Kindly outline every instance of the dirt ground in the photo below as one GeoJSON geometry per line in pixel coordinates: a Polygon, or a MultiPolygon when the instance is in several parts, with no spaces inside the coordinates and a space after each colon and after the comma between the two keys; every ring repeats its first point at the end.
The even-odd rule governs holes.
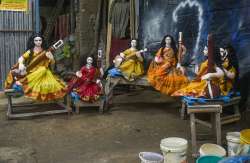
{"type": "MultiPolygon", "coordinates": [[[[148,91],[133,92],[129,94],[116,96],[114,104],[109,113],[102,115],[98,113],[97,108],[82,108],[80,114],[69,117],[65,114],[38,117],[19,120],[6,120],[5,113],[6,115],[6,99],[1,99],[0,116],[0,148],[5,147],[11,147],[28,148],[34,151],[34,157],[38,163],[139,163],[138,153],[144,151],[160,152],[160,142],[163,138],[175,136],[187,139],[189,143],[188,157],[189,163],[194,161],[190,155],[191,151],[190,138],[190,127],[189,120],[181,120],[179,113],[180,102],[175,99],[161,95],[155,92],[146,90],[148,91]]],[[[245,128],[250,128],[250,123],[249,118],[236,123],[222,126],[223,134],[222,138],[225,145],[225,133],[229,131],[239,131],[245,128]]],[[[207,133],[210,131],[201,126],[198,126],[199,132],[207,133]]],[[[198,143],[213,142],[209,140],[210,136],[206,136],[207,140],[203,140],[198,143]]],[[[18,99],[20,102],[24,99],[18,99]]],[[[249,117],[249,112],[246,117],[249,117]]]]}

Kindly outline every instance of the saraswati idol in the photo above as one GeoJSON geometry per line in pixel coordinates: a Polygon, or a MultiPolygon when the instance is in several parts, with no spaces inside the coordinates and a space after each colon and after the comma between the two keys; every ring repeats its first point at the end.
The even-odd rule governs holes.
{"type": "Polygon", "coordinates": [[[20,85],[23,89],[24,95],[31,98],[35,100],[44,101],[54,100],[60,98],[64,97],[65,93],[66,93],[65,89],[65,85],[63,81],[58,78],[51,70],[50,65],[55,63],[55,61],[52,52],[54,51],[63,45],[63,41],[59,41],[47,50],[45,50],[43,38],[40,34],[35,34],[31,36],[28,42],[28,50],[18,59],[18,63],[13,66],[10,71],[5,82],[5,89],[9,89],[13,87],[13,85],[20,85]]]}

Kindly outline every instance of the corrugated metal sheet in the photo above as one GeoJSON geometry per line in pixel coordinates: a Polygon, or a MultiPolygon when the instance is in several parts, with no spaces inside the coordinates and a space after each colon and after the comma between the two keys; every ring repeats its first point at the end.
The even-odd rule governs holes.
{"type": "Polygon", "coordinates": [[[33,18],[31,10],[28,12],[6,11],[0,11],[0,65],[0,90],[3,89],[4,80],[12,65],[16,63],[19,57],[26,49],[26,43],[33,30],[33,18]]]}

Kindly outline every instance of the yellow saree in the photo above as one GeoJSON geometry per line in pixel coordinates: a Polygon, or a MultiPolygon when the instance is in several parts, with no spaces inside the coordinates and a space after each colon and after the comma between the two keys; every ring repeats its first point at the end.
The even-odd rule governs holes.
{"type": "Polygon", "coordinates": [[[139,51],[136,50],[128,49],[123,52],[121,52],[125,54],[125,61],[119,66],[119,70],[120,68],[122,74],[127,80],[132,81],[144,74],[143,60],[141,60],[134,54],[139,51]]]}
{"type": "MultiPolygon", "coordinates": [[[[173,93],[173,96],[185,96],[200,97],[204,97],[206,93],[205,90],[207,84],[206,80],[201,80],[201,77],[207,73],[208,65],[208,59],[201,64],[200,69],[195,80],[194,80],[187,86],[173,93]]],[[[224,76],[218,79],[214,78],[212,80],[213,84],[214,84],[218,85],[220,89],[221,95],[227,95],[231,90],[233,86],[233,80],[229,79],[225,80],[225,74],[224,76]]],[[[228,70],[227,67],[228,64],[225,61],[223,64],[223,67],[229,71],[235,73],[236,71],[234,67],[232,67],[228,70]]]]}
{"type": "MultiPolygon", "coordinates": [[[[60,80],[57,76],[53,74],[49,68],[49,65],[55,61],[49,59],[45,59],[40,61],[37,65],[31,68],[24,77],[19,80],[22,85],[24,93],[24,95],[31,98],[35,100],[44,101],[54,100],[60,98],[64,97],[66,93],[65,88],[66,87],[63,81],[60,80]]],[[[36,60],[38,57],[40,53],[33,53],[31,57],[31,51],[26,51],[22,56],[27,64],[28,64],[36,60]],[[31,61],[28,63],[27,62],[27,59],[31,61]]],[[[14,79],[13,78],[10,73],[7,78],[6,82],[4,83],[10,83],[10,79],[14,79]]]]}
{"type": "Polygon", "coordinates": [[[207,73],[208,65],[208,59],[201,64],[201,65],[198,73],[196,79],[195,79],[192,81],[185,87],[179,90],[178,90],[171,95],[176,96],[185,96],[200,97],[205,96],[205,89],[207,85],[207,84],[206,80],[201,80],[201,76],[205,75],[207,73]]]}

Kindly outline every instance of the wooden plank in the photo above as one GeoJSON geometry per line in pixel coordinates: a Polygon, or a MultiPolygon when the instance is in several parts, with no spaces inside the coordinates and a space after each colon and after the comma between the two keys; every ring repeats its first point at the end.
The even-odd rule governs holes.
{"type": "Polygon", "coordinates": [[[240,100],[236,100],[238,101],[234,101],[227,103],[220,104],[224,107],[226,107],[234,105],[238,105],[238,104],[240,100]]]}
{"type": "Polygon", "coordinates": [[[138,80],[133,81],[129,81],[121,77],[113,78],[111,78],[111,83],[115,83],[115,80],[119,79],[119,84],[133,85],[146,86],[150,86],[150,85],[147,80],[147,76],[141,76],[143,77],[136,79],[138,80]]]}
{"type": "Polygon", "coordinates": [[[222,108],[222,106],[217,104],[218,105],[213,105],[209,104],[211,105],[190,105],[186,107],[189,109],[200,109],[204,110],[206,109],[217,108],[215,109],[219,108],[222,108]]]}
{"type": "Polygon", "coordinates": [[[200,124],[209,128],[212,128],[212,124],[210,123],[196,118],[195,121],[195,122],[200,124]]]}
{"type": "Polygon", "coordinates": [[[234,118],[240,118],[241,116],[239,113],[237,114],[229,115],[221,117],[222,121],[225,120],[231,119],[234,118]]]}
{"type": "Polygon", "coordinates": [[[15,118],[29,117],[43,115],[49,115],[61,113],[66,113],[69,111],[66,109],[62,110],[56,110],[41,112],[27,113],[13,114],[9,114],[8,116],[10,119],[15,118]]]}
{"type": "Polygon", "coordinates": [[[235,117],[230,119],[224,120],[221,122],[222,125],[227,124],[238,121],[242,118],[239,117],[235,117]]]}
{"type": "Polygon", "coordinates": [[[207,113],[216,112],[220,112],[220,114],[222,109],[220,108],[212,108],[210,109],[187,109],[188,114],[193,113],[207,113]]]}
{"type": "Polygon", "coordinates": [[[100,100],[97,101],[93,103],[86,102],[78,100],[79,101],[74,102],[75,104],[78,103],[76,104],[80,106],[78,107],[90,107],[95,106],[93,107],[97,106],[100,106],[101,102],[100,100]]]}
{"type": "Polygon", "coordinates": [[[27,101],[26,103],[12,104],[13,109],[14,108],[23,107],[38,106],[47,105],[53,104],[57,104],[57,102],[53,102],[43,103],[29,102],[29,104],[27,101]]]}
{"type": "Polygon", "coordinates": [[[233,115],[225,116],[221,118],[221,123],[222,125],[234,122],[239,121],[241,119],[241,115],[239,114],[235,114],[233,115]]]}

